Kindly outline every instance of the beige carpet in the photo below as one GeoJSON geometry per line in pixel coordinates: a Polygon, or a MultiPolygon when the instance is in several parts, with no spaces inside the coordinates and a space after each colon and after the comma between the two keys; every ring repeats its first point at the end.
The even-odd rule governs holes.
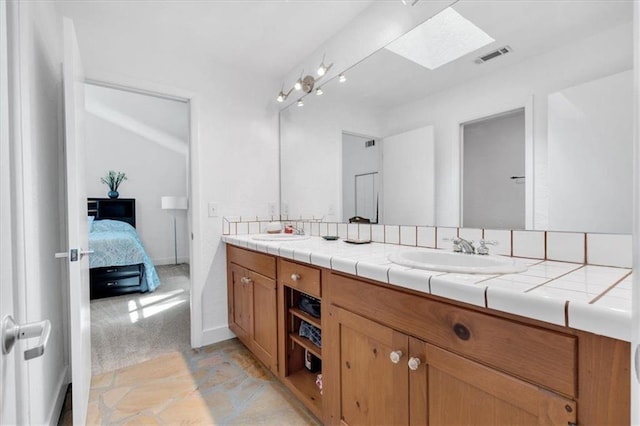
{"type": "Polygon", "coordinates": [[[96,375],[133,365],[172,352],[182,352],[190,350],[189,271],[189,264],[157,266],[157,270],[161,284],[153,293],[136,293],[91,301],[92,374],[96,375]]]}

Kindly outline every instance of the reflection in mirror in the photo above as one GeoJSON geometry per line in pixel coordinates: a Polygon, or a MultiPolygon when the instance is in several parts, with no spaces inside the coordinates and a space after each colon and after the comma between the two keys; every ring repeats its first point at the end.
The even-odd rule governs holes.
{"type": "MultiPolygon", "coordinates": [[[[358,182],[369,191],[377,185],[377,207],[372,209],[372,195],[361,203],[369,203],[367,217],[376,214],[379,223],[392,224],[541,229],[592,232],[631,233],[632,131],[632,91],[633,45],[632,2],[588,1],[554,2],[526,1],[458,1],[451,10],[491,37],[486,45],[428,66],[411,56],[386,47],[346,72],[347,81],[341,84],[337,78],[323,84],[323,96],[306,96],[304,107],[291,106],[281,112],[281,212],[290,217],[313,217],[331,221],[345,221],[356,214],[356,172],[349,178],[345,170],[350,167],[343,151],[343,135],[369,135],[380,151],[376,181],[358,182]],[[467,147],[463,147],[465,125],[516,110],[524,111],[524,171],[495,170],[504,162],[505,153],[477,152],[473,160],[465,159],[467,147]],[[520,188],[517,204],[524,210],[524,222],[514,223],[500,217],[505,207],[499,202],[473,209],[485,215],[472,220],[466,212],[467,168],[471,161],[479,172],[474,184],[499,172],[501,181],[520,188]],[[507,54],[489,54],[501,49],[507,54]]],[[[488,201],[501,186],[485,182],[485,187],[470,190],[488,201]]]]}

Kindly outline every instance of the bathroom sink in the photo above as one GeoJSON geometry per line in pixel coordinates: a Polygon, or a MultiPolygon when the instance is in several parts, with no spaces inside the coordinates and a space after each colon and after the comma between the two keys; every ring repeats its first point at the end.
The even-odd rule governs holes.
{"type": "Polygon", "coordinates": [[[311,237],[308,235],[302,235],[282,233],[268,234],[257,234],[252,236],[252,239],[256,240],[265,241],[288,241],[305,240],[311,237]]]}
{"type": "Polygon", "coordinates": [[[428,270],[457,273],[480,274],[492,274],[515,273],[527,271],[527,266],[506,257],[487,255],[466,254],[442,251],[432,251],[409,250],[393,253],[388,256],[389,260],[397,264],[410,267],[428,270]]]}

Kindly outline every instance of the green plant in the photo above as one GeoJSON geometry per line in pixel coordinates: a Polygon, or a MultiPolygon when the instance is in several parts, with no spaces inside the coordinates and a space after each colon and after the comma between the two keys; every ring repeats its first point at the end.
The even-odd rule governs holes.
{"type": "Polygon", "coordinates": [[[117,191],[119,186],[123,182],[121,181],[127,180],[127,175],[123,172],[118,172],[111,170],[109,170],[107,175],[101,178],[101,182],[105,184],[109,187],[110,191],[117,191]]]}

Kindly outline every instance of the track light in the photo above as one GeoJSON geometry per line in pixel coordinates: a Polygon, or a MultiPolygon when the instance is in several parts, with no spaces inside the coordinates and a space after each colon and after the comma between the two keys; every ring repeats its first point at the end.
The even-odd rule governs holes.
{"type": "Polygon", "coordinates": [[[347,80],[345,75],[344,74],[340,74],[339,77],[339,82],[342,83],[346,82],[346,80],[347,80]]]}
{"type": "Polygon", "coordinates": [[[332,63],[327,66],[324,64],[325,56],[324,54],[323,57],[321,64],[318,69],[317,72],[318,76],[323,77],[328,71],[332,66],[334,64],[332,63]]]}
{"type": "MultiPolygon", "coordinates": [[[[333,63],[325,66],[325,56],[323,55],[322,61],[317,71],[318,76],[317,78],[310,75],[304,75],[304,69],[301,73],[299,77],[289,91],[285,92],[283,87],[278,95],[277,94],[276,100],[281,103],[287,100],[288,97],[293,90],[301,91],[307,94],[312,92],[316,83],[323,78],[333,65],[333,63]]],[[[323,91],[319,86],[316,90],[316,95],[322,95],[323,91]]],[[[298,106],[303,106],[302,97],[297,101],[298,106]]]]}
{"type": "Polygon", "coordinates": [[[284,84],[281,90],[276,99],[277,101],[281,103],[285,101],[286,100],[293,89],[290,89],[286,94],[284,91],[284,84]]]}

